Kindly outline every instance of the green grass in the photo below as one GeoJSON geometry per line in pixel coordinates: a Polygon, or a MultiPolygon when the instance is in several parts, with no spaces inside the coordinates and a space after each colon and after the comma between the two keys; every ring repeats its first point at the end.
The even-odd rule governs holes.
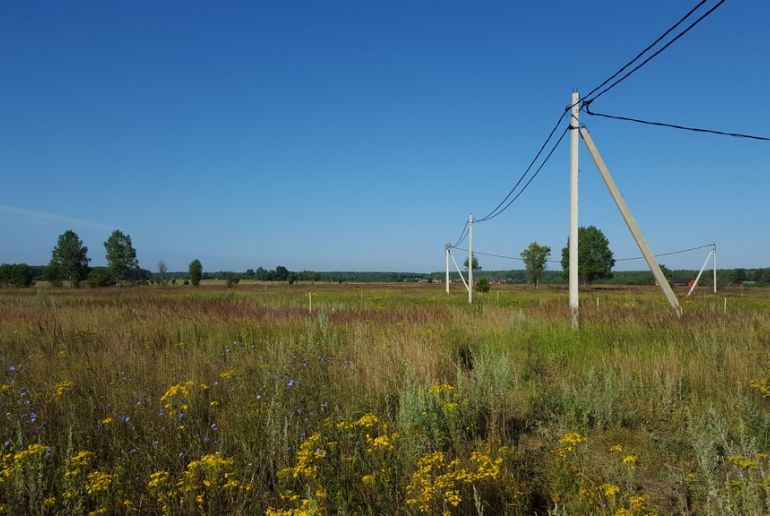
{"type": "Polygon", "coordinates": [[[770,509],[770,467],[763,453],[770,450],[770,410],[767,383],[770,360],[770,290],[736,290],[715,296],[701,292],[685,304],[685,317],[676,319],[655,289],[597,289],[582,294],[581,331],[571,330],[565,290],[497,287],[469,307],[459,286],[447,297],[441,285],[301,285],[243,285],[229,291],[217,286],[80,290],[0,290],[0,502],[7,513],[242,513],[305,514],[482,513],[489,514],[658,512],[663,513],[767,513],[770,509]],[[308,313],[308,291],[313,291],[313,313],[308,313]],[[572,431],[585,438],[573,444],[572,431]]]}

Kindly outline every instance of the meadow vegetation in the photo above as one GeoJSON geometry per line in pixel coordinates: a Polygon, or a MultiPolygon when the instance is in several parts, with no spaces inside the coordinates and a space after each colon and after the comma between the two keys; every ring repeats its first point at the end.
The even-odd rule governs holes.
{"type": "Polygon", "coordinates": [[[750,289],[715,296],[701,292],[685,304],[685,317],[677,321],[658,292],[651,289],[596,289],[584,294],[580,332],[571,330],[565,290],[552,288],[495,287],[469,307],[459,287],[446,297],[442,285],[242,285],[237,288],[0,289],[0,509],[10,514],[144,513],[149,514],[531,514],[768,513],[770,507],[770,290],[750,289]],[[307,312],[309,290],[313,291],[313,313],[307,312]]]}

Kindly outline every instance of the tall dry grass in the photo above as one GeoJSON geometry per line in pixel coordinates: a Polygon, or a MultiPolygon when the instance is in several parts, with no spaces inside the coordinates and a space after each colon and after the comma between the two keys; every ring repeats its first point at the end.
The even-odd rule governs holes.
{"type": "Polygon", "coordinates": [[[182,513],[430,513],[635,512],[767,513],[766,451],[770,450],[770,390],[770,294],[761,290],[728,292],[728,313],[722,313],[722,297],[701,295],[687,305],[683,320],[673,318],[654,290],[598,290],[585,294],[580,332],[570,329],[564,290],[505,289],[483,296],[470,308],[459,290],[447,298],[438,286],[413,287],[296,285],[236,289],[204,288],[0,291],[0,466],[0,501],[7,512],[62,513],[102,512],[182,513]],[[314,313],[308,313],[307,291],[314,290],[314,313]],[[570,432],[585,438],[571,445],[570,432]]]}

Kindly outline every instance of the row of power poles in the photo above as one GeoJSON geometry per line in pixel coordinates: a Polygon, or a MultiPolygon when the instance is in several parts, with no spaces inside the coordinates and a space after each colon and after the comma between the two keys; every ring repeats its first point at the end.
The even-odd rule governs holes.
{"type": "MultiPolygon", "coordinates": [[[[582,139],[625,222],[664,295],[677,316],[682,316],[682,309],[678,299],[672,290],[615,182],[608,168],[586,128],[579,125],[580,102],[579,92],[575,91],[571,95],[570,112],[570,181],[569,259],[569,303],[573,328],[579,327],[578,251],[578,234],[579,140],[582,139]]],[[[449,292],[449,279],[450,259],[453,263],[468,293],[468,302],[472,304],[473,294],[473,215],[468,216],[468,280],[466,281],[460,268],[454,258],[450,244],[445,245],[446,274],[445,281],[447,294],[449,292]]],[[[709,259],[713,256],[714,268],[714,290],[716,294],[716,243],[712,248],[688,295],[693,291],[709,259]]]]}

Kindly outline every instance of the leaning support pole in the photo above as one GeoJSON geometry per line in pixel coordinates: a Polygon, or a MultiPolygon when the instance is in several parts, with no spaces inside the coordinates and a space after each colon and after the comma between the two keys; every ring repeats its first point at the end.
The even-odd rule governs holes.
{"type": "Polygon", "coordinates": [[[449,265],[449,242],[445,246],[445,289],[447,294],[451,293],[450,292],[450,287],[449,280],[450,282],[449,265]]]}
{"type": "Polygon", "coordinates": [[[689,297],[698,285],[699,280],[709,261],[712,257],[713,251],[713,247],[709,252],[696,278],[688,292],[686,297],[689,297]]]}
{"type": "Polygon", "coordinates": [[[613,198],[649,267],[667,299],[677,316],[681,317],[682,309],[678,299],[672,290],[630,211],[592,139],[586,128],[580,128],[580,134],[583,139],[613,198]]]}
{"type": "Polygon", "coordinates": [[[468,304],[472,303],[473,291],[473,221],[474,220],[471,213],[468,220],[468,236],[469,240],[468,249],[468,285],[467,283],[468,291],[468,304]]]}
{"type": "Polygon", "coordinates": [[[571,95],[570,144],[570,213],[569,236],[569,298],[572,326],[576,330],[579,324],[579,300],[578,277],[579,268],[578,257],[578,185],[579,163],[578,159],[579,145],[578,129],[579,125],[579,93],[575,91],[571,95]]]}
{"type": "Polygon", "coordinates": [[[450,253],[449,255],[464,285],[466,289],[470,291],[470,289],[463,275],[461,270],[458,265],[455,259],[454,260],[454,255],[450,253]]]}

